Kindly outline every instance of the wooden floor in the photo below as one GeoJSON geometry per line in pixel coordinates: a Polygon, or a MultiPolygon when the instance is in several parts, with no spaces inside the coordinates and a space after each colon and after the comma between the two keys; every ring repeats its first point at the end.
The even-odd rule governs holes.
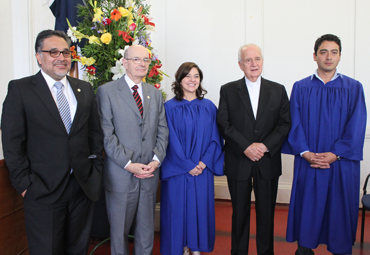
{"type": "MultiPolygon", "coordinates": [[[[204,254],[230,254],[231,244],[231,218],[232,212],[231,203],[228,201],[216,201],[216,239],[214,251],[210,253],[201,253],[204,254]]],[[[275,243],[274,243],[276,255],[286,255],[284,254],[294,255],[297,246],[296,243],[288,243],[285,239],[287,221],[288,205],[277,205],[275,216],[275,243]]],[[[361,214],[359,214],[359,221],[356,241],[353,250],[353,255],[370,255],[370,211],[368,211],[366,215],[365,236],[363,244],[360,244],[360,230],[361,214]]],[[[255,235],[256,231],[255,224],[255,218],[254,207],[252,207],[251,220],[252,218],[249,254],[253,255],[257,254],[256,249],[255,235]]],[[[110,251],[109,242],[96,249],[93,255],[109,255],[110,251]]],[[[153,255],[160,255],[160,242],[159,233],[156,233],[154,246],[153,255]]],[[[326,245],[321,245],[316,249],[314,250],[316,255],[327,255],[331,254],[326,249],[326,245]]],[[[96,240],[90,242],[90,251],[94,248],[97,242],[96,240]]]]}

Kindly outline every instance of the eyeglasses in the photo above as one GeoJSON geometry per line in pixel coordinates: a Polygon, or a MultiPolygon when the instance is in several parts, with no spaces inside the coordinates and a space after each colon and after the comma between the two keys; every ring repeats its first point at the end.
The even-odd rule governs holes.
{"type": "Polygon", "coordinates": [[[52,50],[48,51],[42,50],[42,52],[49,52],[50,56],[54,58],[58,58],[62,52],[64,58],[70,58],[71,56],[71,51],[67,50],[61,51],[56,50],[52,50]]]}
{"type": "Polygon", "coordinates": [[[147,58],[143,58],[143,59],[136,57],[132,58],[126,58],[126,60],[131,60],[134,62],[132,63],[139,64],[141,63],[141,61],[145,62],[143,63],[149,65],[151,63],[151,59],[147,58]]]}

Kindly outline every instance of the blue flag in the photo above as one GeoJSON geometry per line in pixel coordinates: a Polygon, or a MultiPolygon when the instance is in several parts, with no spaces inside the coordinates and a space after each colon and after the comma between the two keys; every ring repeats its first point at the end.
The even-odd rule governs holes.
{"type": "Polygon", "coordinates": [[[56,19],[55,26],[55,30],[60,30],[66,32],[67,32],[68,28],[68,25],[66,21],[67,17],[72,26],[77,26],[78,22],[82,22],[81,18],[77,17],[77,5],[79,4],[84,5],[83,0],[53,0],[55,1],[50,1],[48,2],[52,2],[49,7],[51,10],[56,19]]]}

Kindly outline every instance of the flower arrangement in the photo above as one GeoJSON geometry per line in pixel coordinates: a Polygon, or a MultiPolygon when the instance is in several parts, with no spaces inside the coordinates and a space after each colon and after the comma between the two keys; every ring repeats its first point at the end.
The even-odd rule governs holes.
{"type": "MultiPolygon", "coordinates": [[[[151,45],[150,35],[150,31],[154,31],[155,25],[149,17],[149,12],[150,6],[143,4],[143,0],[97,0],[93,2],[92,0],[84,0],[84,5],[78,5],[78,15],[84,19],[77,27],[72,27],[67,19],[69,27],[68,35],[73,42],[80,42],[85,43],[80,53],[76,52],[75,46],[71,46],[72,60],[80,62],[85,69],[83,78],[92,84],[94,91],[101,85],[110,81],[119,79],[125,73],[125,69],[122,64],[122,60],[125,50],[131,45],[141,45],[147,48],[152,61],[149,67],[148,74],[143,80],[159,89],[164,75],[168,76],[160,70],[162,65],[155,51],[151,45]]],[[[162,91],[164,99],[167,95],[162,91]]]]}

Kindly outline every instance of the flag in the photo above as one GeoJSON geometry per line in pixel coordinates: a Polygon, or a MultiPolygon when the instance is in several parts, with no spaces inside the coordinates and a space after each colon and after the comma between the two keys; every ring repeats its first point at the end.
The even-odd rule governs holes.
{"type": "MultiPolygon", "coordinates": [[[[79,4],[84,5],[84,0],[48,0],[49,4],[49,7],[51,10],[56,19],[55,24],[55,30],[59,30],[63,31],[67,33],[68,27],[69,29],[66,19],[68,18],[69,21],[72,26],[77,26],[78,22],[82,22],[82,18],[78,17],[77,16],[77,12],[78,10],[77,5],[79,4]]],[[[82,47],[84,46],[84,42],[83,41],[72,45],[82,47]]],[[[73,63],[72,61],[71,69],[73,69],[75,65],[74,61],[73,63]]]]}
{"type": "Polygon", "coordinates": [[[49,7],[51,10],[56,19],[55,26],[55,30],[60,30],[66,32],[67,32],[68,28],[68,25],[66,19],[67,17],[70,22],[72,26],[77,26],[78,22],[82,22],[81,18],[77,17],[77,5],[79,4],[84,5],[83,0],[49,0],[49,7]]]}

